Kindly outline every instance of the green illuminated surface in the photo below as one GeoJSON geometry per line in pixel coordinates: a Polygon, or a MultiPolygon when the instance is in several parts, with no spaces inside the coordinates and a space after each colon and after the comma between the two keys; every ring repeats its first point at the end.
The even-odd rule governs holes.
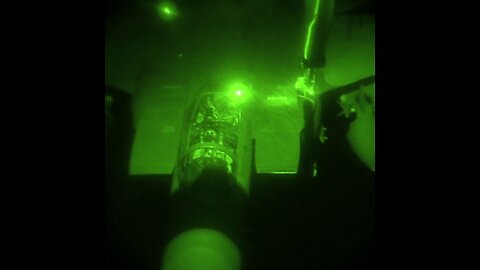
{"type": "Polygon", "coordinates": [[[256,168],[258,173],[276,173],[280,172],[289,173],[296,172],[299,158],[299,132],[303,125],[303,121],[301,111],[298,107],[294,84],[290,85],[279,85],[270,91],[265,91],[262,95],[258,97],[258,104],[255,108],[253,123],[254,136],[256,140],[256,168]]]}
{"type": "Polygon", "coordinates": [[[356,113],[356,117],[350,126],[350,128],[347,134],[347,138],[353,150],[361,161],[370,169],[375,170],[375,118],[374,114],[375,104],[375,86],[373,85],[346,96],[343,102],[347,103],[352,99],[358,98],[358,101],[354,103],[350,109],[356,113]],[[367,96],[374,102],[370,104],[366,102],[365,96],[367,96]]]}
{"type": "Polygon", "coordinates": [[[241,255],[239,250],[235,244],[223,234],[217,231],[209,229],[194,229],[185,232],[174,238],[168,245],[165,252],[163,260],[162,270],[239,270],[241,267],[241,255]]]}
{"type": "Polygon", "coordinates": [[[375,26],[374,19],[370,17],[364,17],[352,22],[353,19],[345,16],[336,18],[333,24],[331,34],[329,40],[329,44],[326,49],[327,61],[327,65],[324,70],[326,80],[328,84],[336,86],[348,84],[375,74],[375,26]]]}
{"type": "MultiPolygon", "coordinates": [[[[232,88],[232,103],[252,95],[246,103],[259,105],[255,108],[252,131],[257,141],[257,167],[262,171],[290,171],[286,167],[295,167],[298,160],[298,131],[302,125],[301,115],[294,105],[295,96],[293,90],[296,78],[302,74],[299,64],[298,52],[302,52],[306,30],[278,28],[278,37],[269,25],[258,26],[259,35],[247,35],[248,42],[242,43],[235,33],[238,29],[225,26],[214,28],[204,27],[192,28],[185,39],[176,39],[177,33],[159,35],[158,25],[149,30],[148,26],[128,22],[125,26],[134,25],[128,30],[120,27],[115,31],[109,31],[106,40],[106,63],[105,69],[106,83],[133,93],[137,104],[134,110],[137,128],[131,156],[130,174],[171,174],[178,149],[178,139],[183,121],[183,110],[190,96],[190,91],[196,90],[211,78],[223,79],[225,83],[235,85],[236,80],[251,83],[253,89],[246,91],[241,87],[237,89],[232,88]],[[278,42],[279,38],[287,35],[289,40],[297,40],[289,32],[297,31],[298,48],[287,42],[283,48],[278,42]],[[158,77],[155,82],[149,82],[148,90],[137,86],[136,82],[150,80],[145,72],[158,77]],[[164,85],[180,85],[184,88],[163,90],[164,85]],[[290,89],[277,89],[290,83],[290,89]],[[266,36],[272,41],[262,45],[266,36]],[[192,41],[198,46],[185,47],[192,41]],[[284,55],[288,61],[278,55],[284,55]],[[261,32],[262,26],[266,31],[261,32]]],[[[350,18],[340,17],[335,19],[326,52],[327,64],[324,69],[326,82],[330,85],[343,85],[370,75],[375,74],[374,62],[375,50],[375,34],[374,23],[366,17],[361,24],[356,18],[349,29],[350,18]]],[[[160,8],[156,10],[165,16],[165,11],[160,8]]],[[[206,8],[201,10],[208,15],[210,11],[206,8]]],[[[169,9],[173,13],[174,9],[169,9]]]]}
{"type": "Polygon", "coordinates": [[[268,96],[267,98],[267,102],[268,106],[280,107],[281,106],[296,106],[297,102],[297,100],[295,97],[281,96],[268,96]]]}
{"type": "MultiPolygon", "coordinates": [[[[251,127],[249,130],[256,139],[256,161],[257,171],[261,173],[278,172],[295,172],[298,163],[299,151],[299,144],[298,133],[302,126],[301,112],[298,107],[294,89],[294,85],[279,85],[272,89],[251,89],[243,83],[233,83],[226,91],[230,92],[231,101],[235,104],[246,104],[248,108],[244,115],[250,122],[251,127]],[[237,91],[241,91],[241,95],[237,95],[237,91]]],[[[137,130],[132,151],[130,165],[130,174],[172,174],[179,146],[181,130],[184,121],[183,116],[183,109],[186,105],[190,95],[187,89],[166,88],[162,87],[158,79],[152,78],[145,84],[142,94],[136,96],[135,109],[137,130]]]]}
{"type": "Polygon", "coordinates": [[[155,76],[145,79],[141,92],[137,92],[134,98],[133,106],[134,122],[136,130],[130,160],[130,174],[171,174],[173,170],[177,155],[180,139],[181,129],[184,121],[183,114],[187,104],[188,98],[188,91],[184,87],[178,86],[168,86],[162,85],[161,78],[155,76]]]}

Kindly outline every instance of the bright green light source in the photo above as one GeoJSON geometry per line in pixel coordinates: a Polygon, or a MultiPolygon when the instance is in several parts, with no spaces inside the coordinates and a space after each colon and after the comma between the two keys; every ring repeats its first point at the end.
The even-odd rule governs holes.
{"type": "Polygon", "coordinates": [[[172,12],[169,7],[165,7],[162,9],[164,13],[168,15],[172,14],[172,12]]]}
{"type": "Polygon", "coordinates": [[[232,104],[236,104],[239,105],[244,103],[248,98],[250,96],[249,87],[243,83],[237,82],[238,83],[231,84],[228,91],[232,104]]]}
{"type": "Polygon", "coordinates": [[[177,9],[173,3],[166,1],[164,1],[157,5],[156,7],[158,15],[164,20],[167,21],[171,21],[177,17],[178,15],[177,9]]]}
{"type": "Polygon", "coordinates": [[[235,93],[236,96],[243,96],[246,92],[248,88],[247,86],[241,83],[235,83],[231,85],[230,88],[229,88],[232,93],[235,93]]]}

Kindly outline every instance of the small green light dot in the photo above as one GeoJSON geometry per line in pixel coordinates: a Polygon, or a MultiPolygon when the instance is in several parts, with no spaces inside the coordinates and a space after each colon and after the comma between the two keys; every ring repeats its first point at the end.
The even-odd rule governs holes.
{"type": "Polygon", "coordinates": [[[237,90],[236,93],[237,97],[238,96],[242,95],[242,91],[241,90],[237,90]]]}
{"type": "Polygon", "coordinates": [[[168,7],[164,7],[163,10],[164,13],[169,15],[170,13],[171,15],[171,11],[168,7]]]}

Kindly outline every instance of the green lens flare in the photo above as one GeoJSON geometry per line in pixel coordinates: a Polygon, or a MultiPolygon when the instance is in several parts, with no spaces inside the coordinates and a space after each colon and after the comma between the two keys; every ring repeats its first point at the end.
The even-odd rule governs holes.
{"type": "Polygon", "coordinates": [[[228,89],[229,94],[231,98],[232,103],[237,104],[243,104],[247,100],[250,95],[249,87],[246,85],[240,82],[236,82],[236,83],[231,84],[229,88],[228,89]]]}
{"type": "Polygon", "coordinates": [[[165,1],[160,3],[156,5],[157,12],[160,18],[166,21],[171,21],[175,19],[178,15],[178,12],[174,4],[170,2],[165,1]]]}

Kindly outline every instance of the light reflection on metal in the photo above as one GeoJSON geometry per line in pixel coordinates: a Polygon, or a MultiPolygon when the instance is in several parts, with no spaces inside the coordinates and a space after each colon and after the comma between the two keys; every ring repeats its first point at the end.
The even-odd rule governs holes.
{"type": "Polygon", "coordinates": [[[234,100],[239,97],[230,89],[215,85],[212,89],[202,92],[194,98],[187,111],[176,168],[174,174],[174,181],[172,187],[172,193],[178,189],[192,184],[206,169],[220,171],[232,175],[243,189],[248,193],[248,185],[251,163],[251,139],[249,132],[248,123],[243,114],[244,103],[234,100]]]}

